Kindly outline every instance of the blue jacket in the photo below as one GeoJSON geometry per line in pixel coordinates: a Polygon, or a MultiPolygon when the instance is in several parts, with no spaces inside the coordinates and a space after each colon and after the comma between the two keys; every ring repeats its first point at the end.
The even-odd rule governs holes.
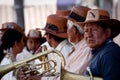
{"type": "Polygon", "coordinates": [[[102,77],[103,79],[104,80],[120,80],[120,47],[115,43],[111,40],[109,40],[105,42],[100,48],[93,51],[92,54],[93,55],[92,58],[90,65],[91,66],[89,66],[93,76],[102,77]]]}

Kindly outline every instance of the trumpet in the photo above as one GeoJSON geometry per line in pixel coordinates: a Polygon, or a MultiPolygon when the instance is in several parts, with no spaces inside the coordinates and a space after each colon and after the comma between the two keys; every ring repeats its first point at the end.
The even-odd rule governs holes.
{"type": "MultiPolygon", "coordinates": [[[[60,58],[62,63],[61,64],[60,79],[61,80],[94,80],[92,79],[97,80],[103,80],[100,78],[95,77],[93,78],[92,76],[92,78],[88,76],[84,76],[76,74],[70,72],[65,70],[64,68],[65,64],[65,60],[61,52],[55,49],[51,49],[53,50],[49,50],[42,52],[41,52],[37,54],[36,54],[29,58],[21,61],[15,62],[12,63],[12,64],[0,66],[0,78],[1,78],[7,73],[15,69],[17,69],[21,67],[22,66],[24,65],[22,64],[27,64],[27,63],[32,61],[42,56],[49,55],[47,54],[53,53],[57,54],[60,58]]],[[[49,72],[51,69],[52,71],[55,66],[52,66],[54,67],[50,69],[49,67],[47,72],[49,72]]],[[[32,72],[30,71],[32,70],[25,72],[27,73],[32,72]]],[[[55,73],[55,69],[52,73],[49,74],[51,74],[55,73]]],[[[40,64],[45,64],[46,62],[44,62],[40,64]]],[[[38,75],[40,75],[44,73],[47,73],[45,72],[42,73],[38,75]]],[[[50,62],[54,63],[54,61],[52,61],[50,62]]],[[[48,64],[49,62],[50,61],[47,62],[48,64]]]]}

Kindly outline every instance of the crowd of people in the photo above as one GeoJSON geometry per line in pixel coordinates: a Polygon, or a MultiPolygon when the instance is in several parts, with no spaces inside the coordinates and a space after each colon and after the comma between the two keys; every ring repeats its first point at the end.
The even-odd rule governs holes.
{"type": "MultiPolygon", "coordinates": [[[[3,23],[2,26],[1,31],[0,54],[0,66],[7,64],[9,64],[13,62],[27,59],[40,52],[42,52],[42,46],[46,46],[48,50],[52,49],[56,49],[61,52],[65,60],[65,64],[64,69],[69,72],[85,76],[89,76],[92,74],[93,77],[99,77],[103,79],[104,80],[119,80],[120,78],[120,46],[113,41],[113,40],[120,32],[120,22],[119,20],[110,18],[109,12],[105,10],[101,9],[91,9],[87,7],[83,6],[72,6],[74,7],[70,10],[57,10],[55,14],[51,14],[47,16],[47,19],[45,27],[43,29],[39,29],[45,31],[45,35],[43,37],[38,29],[29,30],[28,34],[26,36],[24,33],[24,29],[16,23],[12,22],[3,23]]],[[[33,64],[38,64],[42,62],[47,58],[47,60],[54,60],[56,63],[56,72],[60,73],[61,69],[61,64],[62,62],[57,54],[49,54],[43,58],[41,57],[29,63],[33,64]]],[[[28,76],[27,79],[30,80],[60,80],[60,75],[48,76],[43,76],[39,75],[39,76],[34,75],[32,76],[28,76]]],[[[16,80],[15,74],[15,70],[14,70],[7,73],[0,79],[3,80],[16,80]]],[[[20,76],[20,80],[26,80],[26,78],[24,72],[20,76]]],[[[47,67],[51,67],[53,65],[47,65],[47,67]]],[[[41,72],[42,70],[38,71],[41,72]]]]}

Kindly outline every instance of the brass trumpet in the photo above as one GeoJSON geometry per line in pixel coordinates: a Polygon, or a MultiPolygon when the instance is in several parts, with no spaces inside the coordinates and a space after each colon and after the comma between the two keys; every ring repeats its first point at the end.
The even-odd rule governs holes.
{"type": "Polygon", "coordinates": [[[22,66],[25,64],[27,64],[27,63],[32,61],[40,57],[41,56],[42,56],[52,53],[58,54],[63,62],[62,63],[63,68],[65,64],[64,60],[65,61],[62,54],[57,50],[53,49],[55,50],[50,50],[46,51],[36,54],[29,58],[21,61],[17,61],[12,63],[13,64],[4,65],[0,66],[0,79],[7,73],[22,66]]]}
{"type": "MultiPolygon", "coordinates": [[[[20,68],[22,66],[24,65],[22,64],[25,64],[34,60],[41,56],[44,56],[48,54],[53,53],[57,54],[60,58],[62,63],[60,75],[60,80],[103,80],[100,78],[93,77],[95,78],[92,77],[92,78],[88,76],[84,76],[76,74],[69,72],[64,69],[65,63],[65,61],[63,56],[58,50],[54,49],[53,50],[49,50],[33,55],[32,57],[25,60],[20,61],[12,63],[12,64],[0,66],[0,77],[1,79],[4,75],[12,70],[20,68]]],[[[41,75],[40,73],[39,75],[41,75]]],[[[49,70],[48,71],[49,73],[49,70]]]]}

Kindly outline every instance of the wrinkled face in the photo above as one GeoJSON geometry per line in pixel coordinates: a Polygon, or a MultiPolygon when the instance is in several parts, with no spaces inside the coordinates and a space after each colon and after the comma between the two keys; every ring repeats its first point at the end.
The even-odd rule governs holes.
{"type": "Polygon", "coordinates": [[[101,27],[98,25],[94,23],[87,23],[89,24],[85,24],[84,29],[84,33],[85,31],[84,36],[84,37],[87,43],[90,48],[95,49],[101,46],[106,40],[110,35],[111,32],[109,28],[107,28],[107,29],[103,31],[102,27],[101,27]]]}
{"type": "Polygon", "coordinates": [[[40,44],[40,40],[39,39],[35,39],[29,38],[27,41],[27,45],[28,49],[34,52],[39,48],[40,44]]]}
{"type": "Polygon", "coordinates": [[[68,28],[67,31],[68,38],[69,42],[74,43],[75,41],[75,36],[76,38],[75,34],[76,36],[76,31],[74,30],[76,30],[72,21],[68,20],[67,23],[68,28]]]}

